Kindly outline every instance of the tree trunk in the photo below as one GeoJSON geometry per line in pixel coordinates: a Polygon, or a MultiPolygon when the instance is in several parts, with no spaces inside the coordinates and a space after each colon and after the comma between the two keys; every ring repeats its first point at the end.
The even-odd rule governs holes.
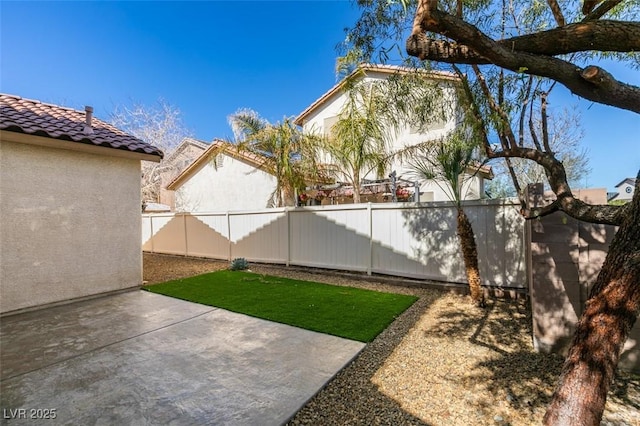
{"type": "Polygon", "coordinates": [[[361,183],[360,178],[360,174],[359,170],[355,170],[357,171],[354,171],[353,186],[353,204],[357,204],[361,202],[360,191],[360,185],[361,183]]]}
{"type": "Polygon", "coordinates": [[[466,214],[462,208],[458,206],[457,211],[457,234],[460,240],[460,244],[465,266],[466,274],[469,285],[471,297],[476,304],[481,307],[485,306],[484,294],[482,289],[478,265],[478,259],[474,233],[470,222],[466,214]]]}
{"type": "Polygon", "coordinates": [[[639,173],[631,208],[614,237],[602,268],[592,289],[583,314],[578,324],[559,382],[544,418],[545,425],[572,425],[595,426],[600,424],[604,409],[608,390],[613,380],[621,350],[640,312],[640,175],[639,173]]]}

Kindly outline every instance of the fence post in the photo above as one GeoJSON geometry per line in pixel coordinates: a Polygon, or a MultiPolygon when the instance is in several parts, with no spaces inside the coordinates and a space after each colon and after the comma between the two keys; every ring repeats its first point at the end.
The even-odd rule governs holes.
{"type": "Polygon", "coordinates": [[[369,229],[369,238],[370,242],[369,247],[369,252],[367,270],[367,275],[372,275],[373,257],[373,231],[372,208],[372,203],[368,201],[367,206],[369,229]]]}
{"type": "Polygon", "coordinates": [[[232,252],[231,235],[230,220],[230,216],[229,211],[226,212],[227,224],[227,229],[228,249],[228,261],[230,262],[232,259],[232,252]]]}
{"type": "Polygon", "coordinates": [[[153,221],[153,216],[151,215],[149,215],[150,223],[150,232],[151,248],[151,252],[153,253],[155,252],[154,247],[154,240],[155,234],[154,236],[153,221]]]}
{"type": "Polygon", "coordinates": [[[182,215],[183,219],[184,235],[185,249],[185,256],[188,256],[189,251],[188,248],[187,226],[186,214],[183,213],[182,215]]]}
{"type": "Polygon", "coordinates": [[[291,250],[291,234],[290,215],[290,211],[289,207],[285,207],[286,222],[287,228],[286,232],[287,234],[287,247],[286,262],[286,266],[289,267],[290,266],[291,250]]]}

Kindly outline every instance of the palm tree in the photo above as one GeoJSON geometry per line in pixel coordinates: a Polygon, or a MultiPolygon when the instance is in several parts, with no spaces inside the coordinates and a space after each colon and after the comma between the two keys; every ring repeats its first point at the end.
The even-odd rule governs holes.
{"type": "Polygon", "coordinates": [[[416,175],[421,178],[432,180],[442,188],[456,207],[457,213],[457,231],[472,299],[480,308],[485,306],[484,294],[481,287],[481,282],[478,265],[478,258],[474,232],[471,223],[462,206],[464,184],[468,178],[468,170],[479,169],[478,163],[474,159],[475,145],[469,142],[461,130],[452,134],[445,140],[440,140],[420,145],[417,150],[422,151],[409,162],[416,175]]]}
{"type": "Polygon", "coordinates": [[[353,186],[353,197],[354,203],[360,203],[361,185],[361,180],[370,173],[375,172],[377,178],[383,177],[390,159],[389,151],[391,142],[391,132],[393,126],[388,125],[388,104],[385,100],[383,82],[363,82],[351,86],[346,93],[346,101],[335,124],[329,130],[329,134],[323,145],[324,150],[329,155],[331,166],[329,172],[338,180],[346,181],[353,186]]]}
{"type": "Polygon", "coordinates": [[[318,170],[316,164],[318,140],[317,136],[304,134],[293,122],[290,118],[284,118],[282,122],[272,124],[262,118],[255,111],[248,109],[242,109],[229,116],[228,120],[234,132],[236,140],[232,145],[239,151],[249,152],[259,159],[263,168],[276,177],[276,187],[271,197],[271,205],[277,207],[295,204],[295,191],[305,188],[305,180],[318,178],[318,170]]]}

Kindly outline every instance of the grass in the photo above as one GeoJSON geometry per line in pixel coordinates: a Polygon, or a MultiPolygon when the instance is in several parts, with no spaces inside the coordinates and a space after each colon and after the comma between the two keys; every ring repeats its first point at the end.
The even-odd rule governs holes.
{"type": "Polygon", "coordinates": [[[417,297],[284,278],[239,271],[225,270],[143,287],[148,291],[224,309],[306,329],[364,342],[370,342],[398,316],[416,301],[417,297]]]}

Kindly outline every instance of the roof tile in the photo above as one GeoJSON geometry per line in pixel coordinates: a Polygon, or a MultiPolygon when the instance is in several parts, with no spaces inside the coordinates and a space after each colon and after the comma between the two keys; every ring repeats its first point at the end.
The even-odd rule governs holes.
{"type": "Polygon", "coordinates": [[[84,133],[86,112],[26,99],[17,96],[0,93],[0,130],[5,130],[47,137],[80,143],[94,145],[163,157],[163,151],[133,136],[128,134],[108,123],[94,117],[91,119],[92,134],[84,133]]]}

